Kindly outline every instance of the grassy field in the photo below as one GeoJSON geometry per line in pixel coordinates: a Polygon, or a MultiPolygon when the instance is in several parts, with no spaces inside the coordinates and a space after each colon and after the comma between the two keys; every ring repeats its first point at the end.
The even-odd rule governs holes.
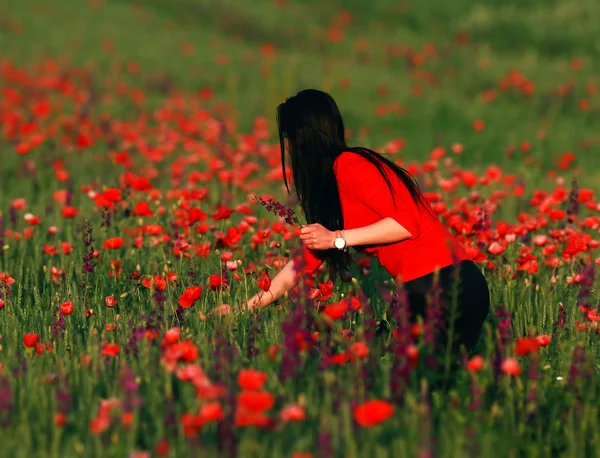
{"type": "Polygon", "coordinates": [[[22,1],[0,0],[0,413],[0,457],[70,456],[411,457],[575,457],[599,455],[597,289],[600,158],[599,39],[600,7],[596,1],[376,1],[370,2],[158,0],[22,1]],[[350,143],[376,148],[411,170],[441,217],[481,267],[489,281],[493,306],[478,355],[465,361],[450,392],[429,392],[436,379],[429,363],[435,355],[426,340],[437,324],[425,321],[418,336],[401,319],[403,307],[388,307],[394,283],[378,264],[355,266],[352,281],[331,284],[324,273],[261,313],[220,317],[208,312],[224,304],[237,305],[273,277],[299,245],[297,230],[246,199],[251,192],[291,203],[283,193],[274,120],[275,106],[306,86],[325,89],[337,99],[349,129],[350,143]],[[397,337],[374,338],[371,331],[378,322],[387,322],[397,337]]]}

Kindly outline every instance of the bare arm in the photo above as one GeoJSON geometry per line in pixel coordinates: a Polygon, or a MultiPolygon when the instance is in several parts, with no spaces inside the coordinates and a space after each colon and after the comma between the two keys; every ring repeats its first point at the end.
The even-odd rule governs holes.
{"type": "Polygon", "coordinates": [[[398,242],[412,237],[412,234],[394,219],[390,217],[386,217],[370,225],[354,229],[344,230],[344,236],[348,246],[355,246],[390,243],[398,242]]]}
{"type": "MultiPolygon", "coordinates": [[[[348,246],[354,246],[374,244],[392,243],[411,238],[411,233],[391,217],[387,217],[373,224],[359,228],[343,231],[348,246]]],[[[285,294],[297,285],[298,279],[294,267],[294,261],[290,260],[278,274],[272,279],[270,288],[268,292],[261,291],[248,300],[248,309],[259,308],[264,308],[285,294]]],[[[316,224],[303,227],[301,237],[305,244],[309,243],[309,235],[316,235],[317,243],[310,248],[325,249],[332,247],[335,234],[320,225],[316,224]],[[304,228],[310,228],[307,232],[304,228]]]]}
{"type": "MultiPolygon", "coordinates": [[[[355,246],[390,243],[398,242],[412,237],[412,234],[392,217],[386,217],[370,225],[344,231],[344,236],[347,246],[355,246]]],[[[335,239],[335,232],[329,230],[323,226],[315,223],[316,224],[307,225],[302,228],[300,237],[305,245],[309,248],[317,250],[324,250],[332,247],[335,239]]]]}
{"type": "Polygon", "coordinates": [[[248,302],[248,309],[252,309],[256,307],[263,308],[267,306],[292,289],[297,285],[298,281],[296,273],[294,269],[294,261],[290,260],[276,275],[272,280],[270,288],[268,292],[261,291],[251,298],[248,302]]]}

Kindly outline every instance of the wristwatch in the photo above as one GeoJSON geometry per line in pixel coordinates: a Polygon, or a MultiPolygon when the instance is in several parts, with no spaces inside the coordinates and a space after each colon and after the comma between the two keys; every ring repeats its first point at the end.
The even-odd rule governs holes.
{"type": "Polygon", "coordinates": [[[344,250],[344,252],[347,248],[346,245],[346,241],[344,237],[343,236],[343,230],[336,230],[335,233],[336,239],[335,237],[334,243],[334,247],[338,249],[339,250],[344,250]]]}

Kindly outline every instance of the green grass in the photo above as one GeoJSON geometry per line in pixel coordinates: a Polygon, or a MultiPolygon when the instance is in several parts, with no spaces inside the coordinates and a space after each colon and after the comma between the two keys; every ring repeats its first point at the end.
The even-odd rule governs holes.
{"type": "Polygon", "coordinates": [[[406,157],[423,160],[437,143],[464,142],[467,147],[464,163],[502,161],[503,152],[510,142],[532,141],[535,155],[547,166],[554,155],[576,149],[585,165],[597,165],[597,97],[592,99],[592,108],[585,113],[577,109],[577,100],[584,97],[585,85],[597,76],[599,65],[594,57],[600,45],[593,31],[599,12],[594,0],[571,2],[480,2],[370,2],[368,9],[360,2],[291,2],[283,8],[274,8],[274,2],[152,0],[144,2],[108,0],[91,9],[86,2],[22,2],[8,4],[3,17],[22,22],[22,34],[15,36],[4,31],[1,36],[5,56],[22,62],[35,61],[42,55],[54,57],[64,56],[75,64],[99,68],[98,78],[109,76],[115,60],[124,64],[131,61],[140,63],[142,82],[162,74],[194,91],[208,85],[215,89],[218,98],[234,106],[242,127],[247,129],[254,116],[265,115],[272,121],[275,105],[305,86],[329,89],[338,101],[351,129],[369,126],[372,132],[363,140],[376,146],[389,139],[400,137],[407,139],[406,157]],[[440,52],[423,66],[440,80],[434,88],[411,77],[404,58],[385,58],[389,45],[405,45],[417,50],[431,42],[440,52]],[[529,100],[501,95],[491,106],[481,101],[481,92],[496,86],[511,68],[520,71],[535,84],[535,95],[529,100]],[[342,7],[351,12],[354,22],[347,28],[345,40],[339,43],[329,43],[322,37],[342,7]],[[266,77],[259,71],[264,64],[258,48],[265,43],[272,43],[278,52],[266,77]],[[377,107],[392,100],[408,108],[406,117],[391,114],[380,119],[375,113],[377,107]],[[551,94],[560,84],[572,79],[576,83],[573,96],[565,99],[551,94]],[[472,136],[472,122],[476,119],[483,119],[487,126],[485,135],[472,136]],[[453,38],[459,30],[470,35],[469,43],[459,48],[453,38]],[[574,74],[569,65],[573,58],[583,59],[583,70],[574,74]],[[354,51],[354,42],[364,37],[368,45],[364,54],[354,51]],[[596,140],[593,151],[579,151],[581,140],[596,140]],[[182,43],[193,43],[194,53],[187,57],[180,52],[182,43]],[[108,55],[101,50],[104,39],[114,42],[114,51],[108,55]],[[412,84],[424,85],[423,97],[411,96],[412,84]],[[228,65],[215,65],[215,55],[227,55],[228,65]],[[540,142],[534,133],[543,126],[549,134],[540,142]],[[347,91],[340,87],[341,78],[350,78],[351,86],[347,91]],[[389,96],[377,97],[377,88],[388,86],[389,96]],[[445,70],[452,67],[457,74],[451,78],[445,76],[445,70]],[[484,62],[488,70],[479,69],[484,62]]]}

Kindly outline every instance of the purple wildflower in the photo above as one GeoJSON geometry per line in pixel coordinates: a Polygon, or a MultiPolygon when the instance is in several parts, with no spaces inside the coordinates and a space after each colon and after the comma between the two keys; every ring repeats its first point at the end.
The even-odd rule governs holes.
{"type": "MultiPolygon", "coordinates": [[[[91,244],[95,241],[92,237],[92,226],[89,220],[85,219],[85,224],[83,230],[83,236],[84,244],[86,248],[84,252],[83,265],[84,274],[94,274],[94,268],[91,262],[94,257],[94,248],[91,244]]],[[[84,287],[88,285],[84,285],[84,287]]]]}
{"type": "Polygon", "coordinates": [[[59,388],[55,391],[56,407],[57,412],[62,414],[66,416],[71,412],[72,406],[72,398],[69,391],[69,386],[65,376],[60,376],[60,384],[59,388]]]}
{"type": "Polygon", "coordinates": [[[539,355],[536,353],[531,356],[529,360],[529,362],[527,376],[530,381],[535,381],[539,380],[540,377],[538,365],[539,365],[539,355]]]}
{"type": "Polygon", "coordinates": [[[260,332],[260,314],[254,309],[250,314],[250,323],[248,333],[248,337],[247,358],[251,359],[259,355],[259,349],[256,344],[256,337],[260,332]]]}
{"type": "Polygon", "coordinates": [[[423,384],[421,388],[420,398],[421,398],[420,402],[419,429],[419,457],[432,457],[433,439],[431,432],[432,426],[431,418],[430,414],[431,408],[426,384],[423,384]]]}
{"type": "Polygon", "coordinates": [[[581,273],[582,277],[580,284],[580,289],[578,295],[578,305],[589,306],[593,305],[588,301],[591,295],[591,289],[593,286],[595,279],[595,269],[594,264],[590,263],[584,267],[581,273]]]}
{"type": "Polygon", "coordinates": [[[572,182],[571,191],[569,196],[567,209],[566,213],[568,218],[569,223],[573,223],[575,221],[580,209],[579,198],[579,190],[576,178],[573,178],[572,182]]]}
{"type": "Polygon", "coordinates": [[[104,206],[101,212],[101,216],[102,220],[101,227],[110,228],[111,224],[111,213],[108,208],[107,206],[104,206]]]}
{"type": "Polygon", "coordinates": [[[588,374],[589,370],[587,369],[584,371],[586,361],[586,357],[585,348],[583,345],[577,345],[573,351],[571,364],[569,372],[568,382],[568,386],[575,390],[576,390],[576,382],[580,380],[590,376],[592,374],[588,374]]]}
{"type": "Polygon", "coordinates": [[[11,227],[13,231],[17,229],[18,216],[17,211],[15,207],[11,205],[9,209],[9,215],[11,223],[11,227]]]}
{"type": "MultiPolygon", "coordinates": [[[[147,327],[143,325],[141,326],[135,327],[128,341],[127,346],[127,351],[133,355],[137,355],[137,348],[138,344],[143,338],[146,332],[147,327]]],[[[129,327],[132,328],[134,324],[134,320],[130,320],[129,327]]]]}
{"type": "MultiPolygon", "coordinates": [[[[304,339],[310,339],[310,327],[312,324],[309,313],[307,313],[308,307],[307,301],[308,293],[306,283],[304,283],[303,287],[298,289],[298,300],[295,309],[288,314],[282,325],[283,341],[283,355],[280,370],[280,376],[284,379],[293,378],[297,373],[300,368],[301,363],[299,342],[296,337],[298,334],[304,339]]],[[[306,263],[302,256],[294,256],[294,268],[296,272],[302,272],[306,263]]]]}
{"type": "Polygon", "coordinates": [[[493,365],[492,366],[495,380],[497,381],[498,377],[501,373],[501,369],[500,367],[508,349],[512,341],[512,335],[511,312],[502,304],[497,306],[495,313],[495,316],[498,322],[498,325],[496,333],[496,345],[494,351],[493,365]]]}
{"type": "Polygon", "coordinates": [[[52,323],[51,328],[53,334],[57,336],[61,339],[64,339],[64,335],[66,327],[64,318],[64,314],[61,313],[59,307],[56,307],[54,314],[55,321],[52,323]]]}
{"type": "Polygon", "coordinates": [[[320,452],[320,457],[325,458],[329,458],[334,456],[334,451],[332,445],[332,439],[330,434],[324,431],[319,433],[318,440],[318,449],[320,452]]]}
{"type": "Polygon", "coordinates": [[[125,393],[123,399],[123,407],[126,411],[130,412],[141,407],[142,403],[142,398],[139,396],[138,391],[139,386],[135,379],[133,372],[128,366],[124,366],[121,371],[121,384],[125,393]]]}
{"type": "MultiPolygon", "coordinates": [[[[319,370],[323,371],[329,367],[330,363],[330,358],[333,356],[332,345],[333,344],[330,332],[325,332],[319,346],[320,348],[320,355],[319,370]]],[[[301,332],[303,340],[304,339],[310,338],[310,333],[301,332]]],[[[337,391],[338,390],[333,390],[334,397],[337,391]]]]}
{"type": "Polygon", "coordinates": [[[391,373],[390,374],[390,383],[393,400],[397,405],[402,405],[410,374],[410,364],[408,358],[407,351],[411,343],[411,330],[412,326],[411,319],[410,307],[408,303],[407,293],[403,287],[398,287],[389,307],[391,318],[396,322],[397,336],[390,341],[390,350],[393,356],[391,373]]]}
{"type": "Polygon", "coordinates": [[[236,403],[235,393],[231,386],[230,381],[232,377],[232,372],[233,362],[237,355],[235,348],[231,343],[230,339],[222,332],[217,332],[214,339],[215,362],[213,368],[216,379],[223,383],[226,388],[224,399],[224,403],[225,417],[218,423],[217,428],[219,436],[219,456],[232,457],[236,456],[236,440],[234,428],[234,418],[233,416],[236,403]]]}
{"type": "Polygon", "coordinates": [[[16,378],[25,373],[28,371],[27,359],[19,352],[15,353],[16,358],[20,365],[13,370],[13,376],[16,378]]]}
{"type": "Polygon", "coordinates": [[[294,210],[287,208],[282,204],[275,200],[271,198],[265,200],[260,197],[261,196],[257,196],[253,199],[260,204],[269,212],[274,214],[279,217],[284,218],[285,222],[291,225],[300,225],[299,221],[295,214],[294,210]]]}
{"type": "Polygon", "coordinates": [[[480,409],[483,403],[483,395],[485,388],[479,384],[478,378],[474,375],[471,380],[471,395],[472,399],[471,403],[469,407],[470,410],[476,411],[480,409]]]}
{"type": "Polygon", "coordinates": [[[557,318],[554,325],[553,338],[557,337],[558,331],[559,330],[561,330],[568,334],[568,328],[565,327],[567,318],[565,308],[563,304],[564,303],[559,303],[559,310],[557,318]]]}
{"type": "Polygon", "coordinates": [[[65,205],[70,206],[72,202],[73,196],[73,184],[72,180],[67,181],[67,186],[65,198],[65,205]]]}
{"type": "MultiPolygon", "coordinates": [[[[5,221],[1,213],[0,214],[0,259],[4,259],[4,250],[1,248],[4,246],[5,242],[5,221]]],[[[2,298],[0,295],[0,299],[2,298]]]]}
{"type": "Polygon", "coordinates": [[[10,386],[6,377],[1,376],[0,379],[0,427],[6,428],[10,423],[12,416],[12,412],[14,405],[13,395],[10,386]]]}
{"type": "Polygon", "coordinates": [[[376,334],[377,322],[372,308],[369,304],[365,304],[359,297],[359,301],[362,303],[361,309],[363,313],[363,319],[364,327],[363,334],[366,341],[369,342],[374,338],[376,334]]]}
{"type": "Polygon", "coordinates": [[[423,338],[425,343],[433,349],[435,347],[440,330],[444,329],[445,325],[444,320],[444,310],[446,305],[441,297],[442,290],[440,284],[439,277],[436,277],[433,282],[430,291],[430,295],[431,299],[428,303],[426,308],[423,329],[423,338]]]}
{"type": "Polygon", "coordinates": [[[300,324],[297,320],[297,318],[301,318],[296,310],[290,313],[289,313],[282,325],[283,341],[282,361],[280,367],[280,375],[282,379],[287,379],[292,378],[296,375],[301,363],[300,352],[300,348],[296,336],[300,329],[300,324]]]}

